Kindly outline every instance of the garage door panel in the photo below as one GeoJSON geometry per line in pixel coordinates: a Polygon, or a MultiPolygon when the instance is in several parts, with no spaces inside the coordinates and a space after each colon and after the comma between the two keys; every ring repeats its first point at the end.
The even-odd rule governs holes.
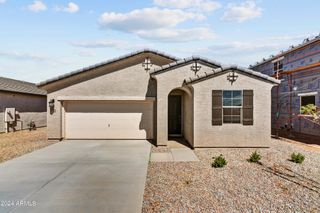
{"type": "Polygon", "coordinates": [[[153,139],[153,102],[133,103],[128,102],[124,103],[94,102],[70,102],[66,104],[65,125],[66,138],[71,139],[153,139]]]}

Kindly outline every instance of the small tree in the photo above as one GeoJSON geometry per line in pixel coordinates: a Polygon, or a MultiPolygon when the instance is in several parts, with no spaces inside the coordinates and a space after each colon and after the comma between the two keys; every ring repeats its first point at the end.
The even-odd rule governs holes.
{"type": "Polygon", "coordinates": [[[305,106],[302,106],[301,109],[300,111],[302,113],[300,114],[312,116],[312,121],[320,125],[320,109],[316,106],[313,104],[309,104],[305,106]]]}

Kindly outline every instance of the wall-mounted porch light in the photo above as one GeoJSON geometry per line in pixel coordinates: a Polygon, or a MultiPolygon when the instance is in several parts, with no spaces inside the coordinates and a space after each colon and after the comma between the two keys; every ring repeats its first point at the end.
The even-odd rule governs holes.
{"type": "Polygon", "coordinates": [[[149,71],[153,65],[150,58],[148,56],[146,59],[145,57],[145,61],[142,63],[142,67],[144,67],[146,71],[149,71]]]}
{"type": "Polygon", "coordinates": [[[50,111],[51,116],[55,111],[54,107],[55,105],[55,100],[54,99],[50,99],[50,102],[49,100],[48,104],[50,111]]]}
{"type": "Polygon", "coordinates": [[[52,99],[48,102],[50,108],[54,108],[55,101],[56,100],[52,99]]]}

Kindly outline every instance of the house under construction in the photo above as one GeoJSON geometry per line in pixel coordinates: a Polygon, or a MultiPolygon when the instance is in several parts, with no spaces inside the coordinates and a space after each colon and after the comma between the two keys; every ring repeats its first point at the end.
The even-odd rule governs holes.
{"type": "Polygon", "coordinates": [[[320,141],[320,125],[315,122],[307,116],[301,116],[300,111],[301,107],[309,104],[313,104],[320,108],[320,35],[315,37],[306,39],[300,44],[296,46],[291,46],[288,50],[282,51],[279,54],[270,56],[269,58],[250,66],[251,69],[261,72],[261,73],[281,79],[282,83],[272,90],[272,128],[275,134],[279,132],[289,137],[296,137],[303,138],[309,142],[320,141]]]}

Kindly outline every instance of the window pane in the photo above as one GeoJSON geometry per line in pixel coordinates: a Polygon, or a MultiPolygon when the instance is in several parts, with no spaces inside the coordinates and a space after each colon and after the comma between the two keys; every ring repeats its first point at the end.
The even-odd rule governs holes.
{"type": "Polygon", "coordinates": [[[283,64],[281,62],[279,65],[279,70],[282,70],[283,68],[283,64]]]}
{"type": "Polygon", "coordinates": [[[232,99],[223,99],[223,106],[232,106],[232,99]]]}
{"type": "Polygon", "coordinates": [[[302,96],[301,99],[301,106],[305,106],[309,104],[314,104],[315,106],[315,96],[302,96]]]}
{"type": "Polygon", "coordinates": [[[232,116],[232,123],[240,123],[240,116],[232,116]]]}
{"type": "Polygon", "coordinates": [[[240,99],[233,99],[233,106],[242,106],[242,100],[240,99]]]}
{"type": "Polygon", "coordinates": [[[223,111],[223,115],[226,116],[227,115],[228,116],[232,115],[232,108],[224,108],[223,111]]]}
{"type": "Polygon", "coordinates": [[[241,114],[241,108],[233,108],[232,111],[232,115],[240,116],[241,114]]]}
{"type": "Polygon", "coordinates": [[[223,98],[232,98],[232,91],[223,91],[223,98]]]}
{"type": "Polygon", "coordinates": [[[224,116],[223,119],[223,123],[232,123],[232,117],[230,116],[224,116]]]}
{"type": "Polygon", "coordinates": [[[238,99],[242,98],[242,91],[233,91],[233,98],[238,98],[238,99]]]}

